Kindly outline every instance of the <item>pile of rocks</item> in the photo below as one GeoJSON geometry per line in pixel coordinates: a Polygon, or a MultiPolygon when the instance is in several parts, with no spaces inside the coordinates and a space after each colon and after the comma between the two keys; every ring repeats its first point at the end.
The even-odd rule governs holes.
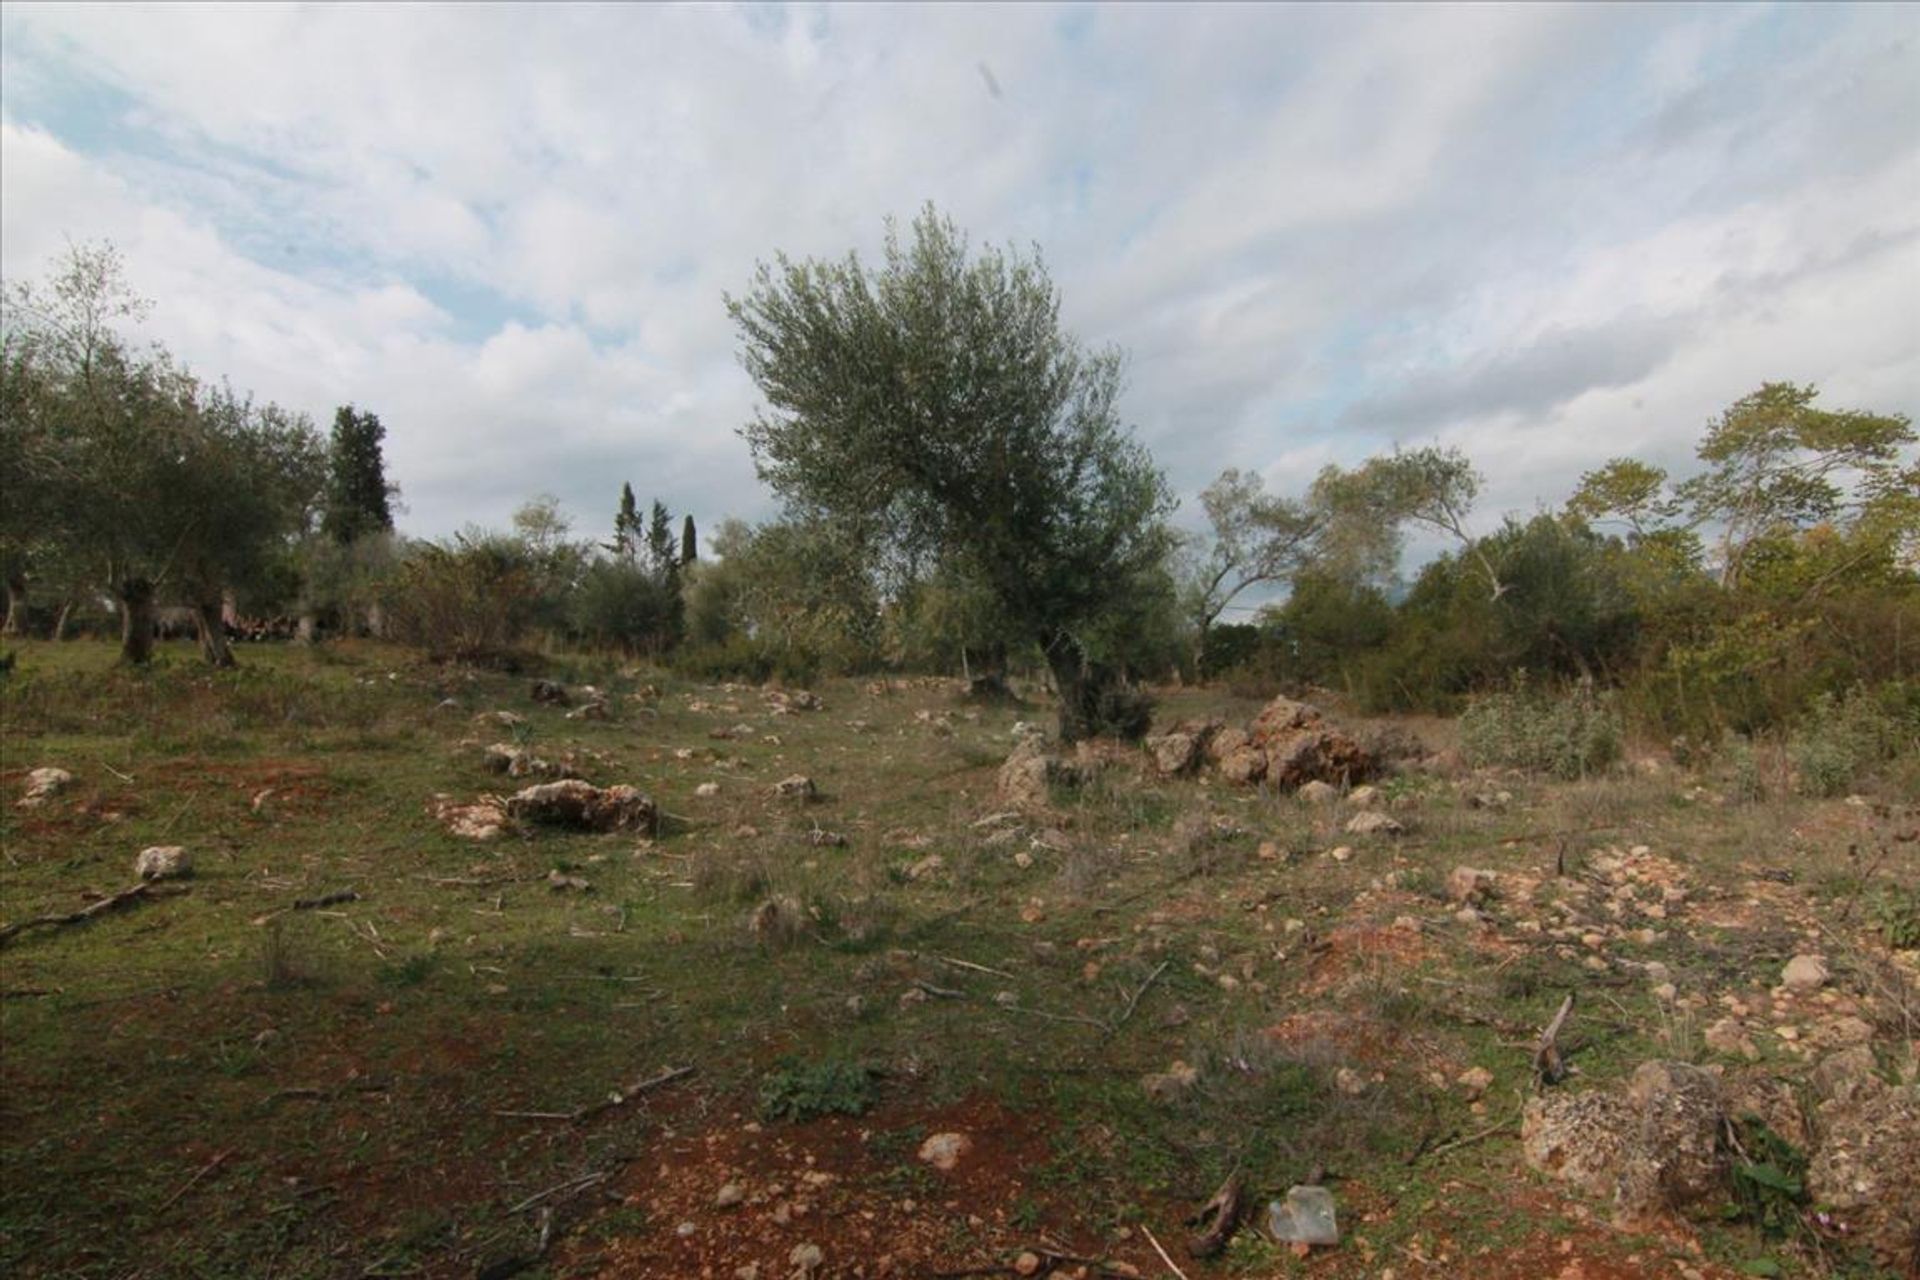
{"type": "Polygon", "coordinates": [[[1182,723],[1166,734],[1148,738],[1145,743],[1157,771],[1164,776],[1181,776],[1212,768],[1223,780],[1242,785],[1264,783],[1290,792],[1314,781],[1345,788],[1378,774],[1380,761],[1353,736],[1332,724],[1312,705],[1277,696],[1244,729],[1216,721],[1182,723]]]}

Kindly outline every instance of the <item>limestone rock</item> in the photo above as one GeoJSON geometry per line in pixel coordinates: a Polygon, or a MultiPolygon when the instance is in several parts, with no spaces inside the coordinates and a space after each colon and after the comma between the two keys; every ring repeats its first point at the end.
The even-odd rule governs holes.
{"type": "Polygon", "coordinates": [[[1824,957],[1808,954],[1801,954],[1793,957],[1782,970],[1781,984],[1794,992],[1811,992],[1819,989],[1829,981],[1830,973],[1824,957]]]}
{"type": "Polygon", "coordinates": [[[1715,1197],[1724,1188],[1725,1170],[1719,1142],[1724,1116],[1722,1089],[1717,1075],[1682,1062],[1649,1061],[1637,1068],[1628,1086],[1628,1098],[1638,1112],[1639,1128],[1635,1150],[1624,1168],[1615,1210],[1624,1221],[1638,1221],[1667,1210],[1685,1208],[1715,1197]]]}
{"type": "Polygon", "coordinates": [[[430,814],[457,837],[482,841],[494,839],[502,833],[506,820],[506,813],[500,800],[495,797],[484,797],[472,804],[459,804],[446,794],[436,794],[429,805],[430,814]]]}
{"type": "Polygon", "coordinates": [[[926,1139],[919,1148],[918,1159],[942,1171],[951,1171],[972,1148],[972,1141],[966,1134],[947,1132],[934,1134],[926,1139]]]}
{"type": "Polygon", "coordinates": [[[570,764],[546,761],[523,748],[503,743],[497,743],[487,746],[482,763],[489,771],[515,778],[528,777],[570,778],[579,776],[570,764]]]}
{"type": "Polygon", "coordinates": [[[1189,773],[1195,769],[1202,758],[1200,740],[1194,734],[1176,731],[1165,735],[1145,738],[1144,745],[1152,757],[1156,770],[1163,776],[1177,776],[1189,773]]]}
{"type": "Polygon", "coordinates": [[[1758,1049],[1739,1020],[1730,1016],[1716,1021],[1706,1029],[1703,1039],[1708,1048],[1723,1054],[1753,1059],[1758,1057],[1758,1049]]]}
{"type": "Polygon", "coordinates": [[[1279,696],[1269,703],[1255,718],[1249,732],[1250,743],[1265,754],[1264,778],[1279,788],[1293,790],[1316,779],[1336,785],[1350,785],[1377,773],[1377,762],[1356,740],[1326,723],[1316,707],[1279,696]]]}
{"type": "Polygon", "coordinates": [[[1497,874],[1492,871],[1462,866],[1456,868],[1448,875],[1447,892],[1450,899],[1461,904],[1472,904],[1483,902],[1492,896],[1497,882],[1497,874]]]}
{"type": "Polygon", "coordinates": [[[658,809],[651,800],[629,785],[600,788],[575,778],[528,787],[507,800],[506,811],[509,817],[538,824],[602,832],[624,830],[653,834],[658,830],[658,809]]]}
{"type": "Polygon", "coordinates": [[[1190,1090],[1198,1078],[1198,1070],[1183,1061],[1175,1061],[1165,1073],[1150,1073],[1140,1079],[1143,1090],[1149,1097],[1159,1101],[1164,1101],[1190,1090]]]}
{"type": "Polygon", "coordinates": [[[820,799],[820,794],[813,780],[806,775],[796,774],[776,782],[772,789],[774,795],[781,799],[803,802],[812,802],[820,799]]]}
{"type": "Polygon", "coordinates": [[[1384,807],[1385,798],[1378,788],[1371,785],[1362,785],[1354,788],[1347,797],[1349,804],[1354,808],[1363,810],[1384,807]]]}
{"type": "Polygon", "coordinates": [[[1026,812],[1044,811],[1051,801],[1050,788],[1053,784],[1078,782],[1082,775],[1080,769],[1048,753],[1043,738],[1025,735],[1018,742],[1001,767],[997,776],[997,794],[999,802],[1010,808],[1026,812]]]}
{"type": "Polygon", "coordinates": [[[1911,1268],[1920,1265],[1920,1114],[1920,1098],[1911,1087],[1886,1087],[1850,1102],[1834,1101],[1821,1105],[1815,1122],[1820,1141],[1812,1154],[1806,1176],[1807,1189],[1813,1200],[1831,1209],[1896,1274],[1912,1274],[1911,1268]]]}
{"type": "Polygon", "coordinates": [[[1397,836],[1403,834],[1406,829],[1403,824],[1386,814],[1375,810],[1368,810],[1355,815],[1345,826],[1345,830],[1352,834],[1397,836]]]}
{"type": "Polygon", "coordinates": [[[1232,784],[1249,785],[1258,783],[1266,777],[1268,762],[1265,752],[1249,743],[1239,747],[1222,759],[1218,767],[1221,777],[1232,784]]]}
{"type": "Polygon", "coordinates": [[[1337,803],[1339,796],[1338,789],[1323,781],[1313,780],[1302,785],[1295,794],[1303,802],[1318,805],[1331,805],[1337,803]]]}
{"type": "Polygon", "coordinates": [[[1610,1197],[1616,1189],[1618,1174],[1637,1123],[1631,1103],[1614,1094],[1596,1091],[1576,1094],[1551,1093],[1528,1100],[1523,1113],[1522,1144],[1526,1160],[1532,1168],[1565,1181],[1595,1197],[1610,1197]]]}
{"type": "Polygon", "coordinates": [[[55,767],[41,767],[31,770],[27,776],[27,789],[18,804],[20,808],[36,808],[43,805],[73,782],[74,776],[69,771],[55,767]]]}
{"type": "Polygon", "coordinates": [[[134,871],[141,880],[153,881],[186,876],[192,874],[192,858],[183,846],[152,846],[141,851],[137,856],[134,871]]]}

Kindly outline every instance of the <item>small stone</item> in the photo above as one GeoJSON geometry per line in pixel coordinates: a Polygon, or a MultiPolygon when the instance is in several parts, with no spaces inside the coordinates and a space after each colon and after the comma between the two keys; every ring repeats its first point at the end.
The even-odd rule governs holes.
{"type": "Polygon", "coordinates": [[[1315,805],[1331,805],[1339,799],[1338,789],[1323,781],[1313,780],[1302,785],[1295,794],[1302,802],[1315,805]]]}
{"type": "Polygon", "coordinates": [[[1345,829],[1348,833],[1360,835],[1374,835],[1397,836],[1405,833],[1406,828],[1399,822],[1385,813],[1369,810],[1357,814],[1346,824],[1345,829]]]}
{"type": "Polygon", "coordinates": [[[710,798],[716,796],[720,793],[720,787],[718,783],[712,782],[706,782],[698,785],[695,789],[695,795],[702,798],[710,798]]]}
{"type": "Polygon", "coordinates": [[[819,792],[812,779],[804,775],[794,774],[773,785],[772,792],[778,798],[808,802],[819,800],[819,792]]]}
{"type": "Polygon", "coordinates": [[[1363,785],[1353,789],[1348,796],[1348,803],[1357,809],[1366,810],[1378,808],[1383,804],[1383,797],[1378,788],[1371,785],[1363,785]]]}
{"type": "Polygon", "coordinates": [[[1476,1099],[1484,1094],[1494,1081],[1494,1076],[1487,1068],[1476,1066],[1464,1072],[1455,1081],[1466,1093],[1470,1099],[1476,1099]]]}
{"type": "Polygon", "coordinates": [[[34,768],[27,776],[27,789],[17,807],[26,808],[39,807],[73,782],[74,776],[66,770],[54,767],[34,768]]]}
{"type": "Polygon", "coordinates": [[[919,1148],[918,1159],[942,1171],[951,1171],[972,1147],[972,1141],[966,1134],[948,1132],[935,1134],[926,1139],[919,1148]]]}
{"type": "Polygon", "coordinates": [[[1039,1256],[1030,1251],[1020,1253],[1012,1265],[1016,1274],[1025,1277],[1036,1275],[1043,1264],[1039,1256]]]}
{"type": "Polygon", "coordinates": [[[1358,1096],[1366,1092],[1367,1086],[1366,1080],[1360,1073],[1349,1067],[1340,1067],[1336,1073],[1335,1080],[1336,1086],[1341,1092],[1351,1096],[1358,1096]]]}
{"type": "Polygon", "coordinates": [[[1830,980],[1830,972],[1823,956],[1802,954],[1793,957],[1783,969],[1781,979],[1782,985],[1795,992],[1813,992],[1824,986],[1830,980]]]}
{"type": "Polygon", "coordinates": [[[1660,984],[1653,989],[1656,998],[1663,1003],[1670,1004],[1674,1002],[1678,995],[1677,987],[1670,982],[1660,984]]]}
{"type": "Polygon", "coordinates": [[[1157,1100],[1165,1100],[1188,1090],[1197,1082],[1198,1070],[1182,1061],[1176,1060],[1165,1073],[1155,1073],[1142,1077],[1141,1084],[1148,1096],[1157,1100]]]}
{"type": "Polygon", "coordinates": [[[801,1243],[793,1248],[789,1256],[789,1262],[803,1275],[808,1274],[820,1267],[824,1261],[824,1253],[820,1247],[811,1243],[801,1243]]]}
{"type": "Polygon", "coordinates": [[[744,1189],[736,1183],[727,1183],[720,1188],[715,1196],[714,1203],[715,1207],[723,1209],[733,1207],[742,1203],[746,1199],[744,1189]]]}
{"type": "Polygon", "coordinates": [[[1329,853],[1329,857],[1336,862],[1344,863],[1350,860],[1353,854],[1352,847],[1342,845],[1334,847],[1329,853]]]}
{"type": "Polygon", "coordinates": [[[691,1221],[681,1221],[676,1228],[676,1234],[683,1238],[688,1238],[697,1233],[697,1225],[691,1221]]]}
{"type": "Polygon", "coordinates": [[[1449,874],[1447,882],[1448,896],[1455,902],[1472,905],[1483,902],[1492,896],[1498,876],[1494,871],[1458,866],[1449,874]]]}
{"type": "Polygon", "coordinates": [[[1758,1050],[1740,1022],[1733,1018],[1722,1018],[1706,1028],[1703,1039],[1709,1049],[1731,1056],[1740,1056],[1750,1060],[1758,1057],[1758,1050]]]}
{"type": "Polygon", "coordinates": [[[141,851],[136,860],[135,873],[141,880],[152,881],[188,876],[192,871],[192,858],[183,846],[152,846],[141,851]]]}

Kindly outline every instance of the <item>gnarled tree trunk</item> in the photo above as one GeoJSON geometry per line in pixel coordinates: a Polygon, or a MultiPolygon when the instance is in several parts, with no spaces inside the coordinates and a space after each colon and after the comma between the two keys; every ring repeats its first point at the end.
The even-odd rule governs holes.
{"type": "Polygon", "coordinates": [[[1059,702],[1059,738],[1066,743],[1106,734],[1133,741],[1143,737],[1150,725],[1151,700],[1130,686],[1120,669],[1088,659],[1078,642],[1064,632],[1053,633],[1043,642],[1042,648],[1055,683],[1059,702]]]}
{"type": "Polygon", "coordinates": [[[228,641],[222,615],[222,604],[216,600],[199,602],[194,609],[194,617],[203,656],[208,664],[217,668],[230,668],[237,665],[228,641]]]}
{"type": "Polygon", "coordinates": [[[151,580],[141,577],[129,577],[120,582],[117,592],[122,614],[122,639],[121,660],[127,664],[144,666],[150,662],[154,645],[155,625],[154,601],[155,588],[151,580]]]}

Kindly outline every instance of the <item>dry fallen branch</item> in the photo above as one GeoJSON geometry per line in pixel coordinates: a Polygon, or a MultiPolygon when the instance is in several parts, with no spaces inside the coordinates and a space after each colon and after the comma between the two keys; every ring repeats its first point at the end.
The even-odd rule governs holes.
{"type": "Polygon", "coordinates": [[[562,1121],[573,1123],[582,1123],[609,1109],[621,1106],[637,1097],[695,1073],[695,1066],[685,1066],[670,1069],[612,1091],[606,1098],[567,1112],[496,1110],[493,1114],[500,1117],[562,1121]]]}
{"type": "MultiPolygon", "coordinates": [[[[1188,1241],[1187,1250],[1190,1256],[1199,1259],[1211,1258],[1223,1252],[1237,1227],[1244,1208],[1244,1183],[1240,1174],[1235,1171],[1191,1220],[1190,1225],[1199,1226],[1212,1217],[1212,1223],[1188,1241]]],[[[1167,1259],[1168,1265],[1178,1273],[1171,1260],[1167,1259]]],[[[1157,1251],[1160,1246],[1154,1242],[1157,1251]]]]}
{"type": "Polygon", "coordinates": [[[160,885],[144,881],[124,890],[105,896],[81,909],[70,913],[44,915],[0,927],[0,946],[19,934],[36,927],[57,927],[82,923],[138,900],[168,896],[176,896],[190,892],[189,886],[160,885]]]}
{"type": "Polygon", "coordinates": [[[279,1090],[268,1097],[267,1102],[276,1102],[284,1100],[305,1100],[328,1101],[350,1093],[388,1092],[391,1083],[384,1080],[356,1081],[332,1087],[292,1087],[279,1090]]]}

